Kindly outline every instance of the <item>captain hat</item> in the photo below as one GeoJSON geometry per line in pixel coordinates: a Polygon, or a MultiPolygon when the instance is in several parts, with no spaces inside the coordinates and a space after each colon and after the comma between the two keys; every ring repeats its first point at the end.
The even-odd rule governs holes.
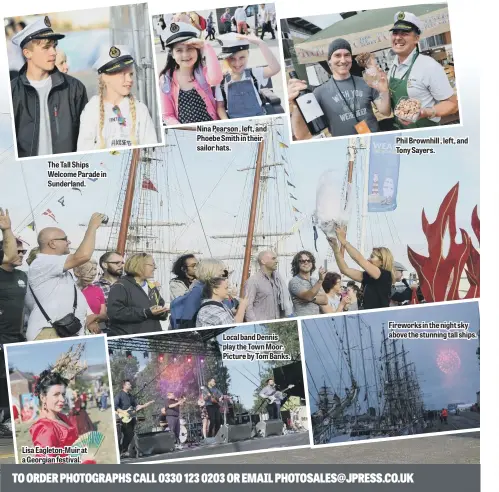
{"type": "Polygon", "coordinates": [[[173,22],[167,26],[163,35],[165,38],[165,45],[170,46],[177,43],[186,41],[190,39],[198,38],[200,31],[190,24],[183,22],[173,22]]]}
{"type": "Polygon", "coordinates": [[[36,39],[49,39],[58,40],[64,38],[65,34],[56,33],[53,31],[49,17],[45,16],[46,17],[40,17],[28,25],[11,39],[13,44],[22,48],[29,42],[36,39]]]}
{"type": "Polygon", "coordinates": [[[391,31],[398,30],[408,32],[415,30],[418,35],[422,33],[423,29],[423,24],[417,16],[410,12],[398,11],[394,16],[394,26],[389,30],[391,31]]]}
{"type": "Polygon", "coordinates": [[[222,52],[218,55],[218,59],[225,59],[232,56],[237,52],[249,49],[250,42],[246,39],[238,39],[239,34],[235,33],[229,33],[221,35],[217,38],[222,47],[222,52]]]}
{"type": "Polygon", "coordinates": [[[104,73],[109,74],[116,73],[133,64],[134,60],[132,52],[128,46],[122,45],[114,45],[107,49],[103,50],[92,68],[100,74],[104,73]]]}

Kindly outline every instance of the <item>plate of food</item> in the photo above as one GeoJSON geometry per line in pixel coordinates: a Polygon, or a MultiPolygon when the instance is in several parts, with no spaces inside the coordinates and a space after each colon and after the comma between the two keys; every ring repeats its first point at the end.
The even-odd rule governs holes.
{"type": "Polygon", "coordinates": [[[420,101],[413,98],[405,97],[400,99],[396,106],[394,110],[394,115],[400,120],[408,124],[415,123],[420,117],[421,110],[422,106],[420,101]]]}

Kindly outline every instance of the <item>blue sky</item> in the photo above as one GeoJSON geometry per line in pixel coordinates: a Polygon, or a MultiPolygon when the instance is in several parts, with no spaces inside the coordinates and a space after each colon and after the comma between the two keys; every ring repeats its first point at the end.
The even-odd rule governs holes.
{"type": "MultiPolygon", "coordinates": [[[[404,347],[407,354],[407,363],[414,361],[427,408],[441,408],[453,402],[476,402],[476,392],[480,390],[479,362],[476,355],[479,340],[404,340],[404,347]],[[446,374],[439,369],[437,362],[438,355],[447,350],[455,351],[460,359],[460,368],[452,374],[446,374]]],[[[348,376],[341,362],[344,358],[339,351],[337,340],[334,333],[335,326],[341,336],[345,319],[348,329],[354,375],[360,385],[364,386],[363,370],[360,357],[361,351],[357,315],[327,319],[306,320],[302,323],[305,358],[308,367],[307,376],[309,391],[316,395],[312,377],[317,387],[322,386],[325,379],[327,386],[342,388],[348,385],[348,376]]],[[[403,322],[420,321],[462,321],[470,323],[469,332],[478,332],[480,328],[478,302],[465,303],[392,310],[361,314],[361,328],[368,384],[374,387],[372,360],[368,331],[364,324],[371,325],[375,357],[379,358],[382,338],[381,334],[383,323],[388,334],[387,326],[389,321],[403,322]]],[[[313,398],[311,398],[312,412],[316,407],[313,398]]],[[[399,341],[397,351],[402,349],[399,341]]],[[[360,391],[363,399],[365,391],[360,391]]]]}
{"type": "MultiPolygon", "coordinates": [[[[22,371],[27,371],[38,374],[47,368],[49,364],[54,364],[59,356],[68,350],[72,345],[76,346],[80,341],[61,341],[41,344],[40,343],[21,345],[15,345],[7,348],[7,354],[10,366],[22,371]]],[[[104,337],[86,338],[80,342],[85,344],[85,348],[81,359],[86,361],[89,366],[97,364],[106,364],[106,352],[105,348],[104,337]]]]}

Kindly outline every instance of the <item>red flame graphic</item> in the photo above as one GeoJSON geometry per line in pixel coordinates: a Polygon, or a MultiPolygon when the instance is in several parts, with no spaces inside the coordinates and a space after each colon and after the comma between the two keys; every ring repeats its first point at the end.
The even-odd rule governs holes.
{"type": "MultiPolygon", "coordinates": [[[[465,298],[474,298],[479,296],[479,276],[480,254],[474,247],[470,237],[464,229],[460,229],[461,235],[461,243],[456,242],[457,229],[456,224],[456,208],[458,196],[459,182],[447,194],[441,204],[436,218],[433,223],[428,223],[424,209],[422,215],[422,227],[428,243],[429,256],[426,257],[415,252],[408,246],[408,256],[411,263],[417,272],[422,292],[426,302],[435,302],[460,299],[459,294],[459,284],[464,270],[470,283],[470,287],[465,298]],[[443,250],[445,232],[449,233],[450,244],[448,253],[445,257],[443,250]]],[[[479,240],[480,223],[476,206],[473,211],[471,225],[476,236],[479,240]]],[[[417,303],[417,297],[413,296],[411,303],[417,303]]]]}

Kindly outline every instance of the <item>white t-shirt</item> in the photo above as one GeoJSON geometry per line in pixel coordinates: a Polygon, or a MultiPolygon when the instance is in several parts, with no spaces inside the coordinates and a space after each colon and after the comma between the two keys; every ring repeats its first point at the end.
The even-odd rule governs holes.
{"type": "MultiPolygon", "coordinates": [[[[104,103],[104,124],[103,133],[106,149],[118,147],[128,147],[133,145],[130,137],[132,126],[129,97],[125,97],[119,105],[121,116],[125,120],[120,122],[120,116],[113,111],[114,106],[110,103],[104,103]]],[[[100,149],[100,137],[99,133],[100,111],[99,96],[93,96],[85,107],[80,118],[80,130],[78,139],[77,150],[80,151],[100,149]]],[[[135,98],[136,113],[135,136],[135,145],[154,145],[159,142],[156,133],[152,119],[146,106],[135,98]]]]}
{"type": "MultiPolygon", "coordinates": [[[[420,54],[415,61],[407,80],[407,89],[409,97],[419,100],[424,108],[432,107],[440,102],[449,98],[454,95],[454,91],[442,66],[430,56],[420,54]]],[[[399,63],[397,55],[389,72],[389,76],[399,79],[403,77],[409,68],[416,52],[416,48],[407,58],[403,63],[399,63]]],[[[441,118],[437,117],[430,120],[439,122],[441,118]]]]}
{"type": "Polygon", "coordinates": [[[246,13],[244,9],[245,8],[240,7],[238,8],[237,8],[234,14],[234,19],[235,17],[236,22],[245,22],[247,19],[246,13]]]}
{"type": "Polygon", "coordinates": [[[340,304],[340,297],[336,295],[337,296],[332,297],[328,296],[328,303],[331,307],[335,309],[335,311],[337,310],[340,304]]]}
{"type": "Polygon", "coordinates": [[[30,84],[38,93],[40,108],[40,112],[39,116],[40,118],[39,130],[38,151],[37,155],[43,156],[46,155],[50,155],[53,153],[51,132],[50,119],[50,110],[54,109],[48,107],[48,99],[52,86],[52,79],[49,75],[47,78],[37,81],[29,80],[30,84]]]}
{"type": "MultiPolygon", "coordinates": [[[[268,83],[268,78],[264,78],[263,71],[264,73],[264,67],[256,67],[251,69],[254,77],[257,81],[259,88],[265,87],[268,83]]],[[[219,84],[215,90],[215,96],[216,100],[220,102],[224,102],[222,91],[219,84]]],[[[260,105],[262,104],[261,99],[256,89],[253,84],[255,94],[256,94],[258,102],[260,105]]],[[[224,88],[226,96],[228,97],[228,84],[224,83],[224,88]]],[[[244,71],[240,80],[246,80],[246,74],[244,71]]]]}
{"type": "MultiPolygon", "coordinates": [[[[57,256],[39,253],[36,258],[30,266],[28,274],[28,283],[44,310],[52,321],[57,321],[73,311],[74,293],[73,287],[75,283],[73,277],[69,271],[64,272],[64,265],[68,255],[57,256]]],[[[26,338],[29,342],[36,338],[44,327],[51,327],[36,304],[29,316],[26,338]]],[[[74,315],[80,320],[82,327],[78,335],[84,335],[85,319],[90,307],[81,291],[77,287],[77,307],[74,315]]]]}

